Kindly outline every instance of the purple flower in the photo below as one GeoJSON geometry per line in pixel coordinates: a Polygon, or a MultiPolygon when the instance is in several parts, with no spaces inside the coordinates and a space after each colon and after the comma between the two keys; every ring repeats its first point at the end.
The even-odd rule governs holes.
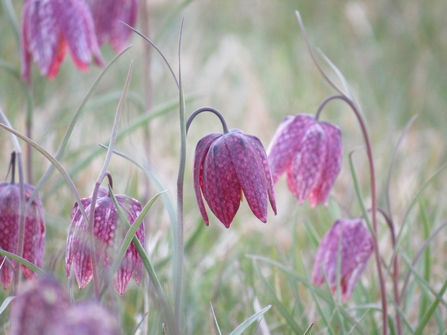
{"type": "Polygon", "coordinates": [[[60,65],[64,58],[68,47],[69,48],[76,66],[83,71],[87,71],[92,55],[95,61],[99,66],[103,63],[95,33],[93,20],[87,4],[82,0],[26,0],[23,7],[22,24],[22,79],[27,82],[31,80],[30,76],[31,60],[35,62],[40,69],[42,75],[52,79],[57,75],[60,65]]]}
{"type": "MultiPolygon", "coordinates": [[[[0,248],[12,253],[18,254],[18,240],[20,216],[20,188],[19,184],[4,182],[0,182],[0,248]]],[[[45,239],[45,228],[43,208],[40,198],[36,196],[29,206],[25,214],[25,231],[23,247],[23,258],[41,268],[43,259],[45,239]]],[[[0,255],[0,281],[4,289],[10,285],[13,275],[13,267],[17,263],[12,260],[6,260],[0,255]]],[[[34,190],[33,186],[25,183],[25,201],[29,200],[34,190]]],[[[35,272],[22,265],[22,271],[28,279],[33,278],[35,272]]]]}
{"type": "Polygon", "coordinates": [[[206,225],[210,225],[203,200],[202,193],[211,210],[222,223],[228,228],[233,220],[242,199],[242,191],[247,200],[248,204],[255,216],[263,222],[267,221],[267,209],[269,200],[273,210],[276,215],[276,206],[272,180],[265,151],[260,141],[257,137],[246,134],[239,130],[234,129],[227,133],[213,133],[206,136],[198,142],[195,153],[194,170],[194,187],[199,208],[206,225]]]}
{"type": "Polygon", "coordinates": [[[42,277],[37,280],[30,282],[23,291],[19,293],[12,303],[10,320],[11,328],[10,334],[15,335],[32,334],[39,335],[62,334],[55,331],[62,325],[65,320],[65,311],[71,306],[69,298],[60,285],[53,277],[42,277]]]}
{"type": "Polygon", "coordinates": [[[10,319],[11,329],[10,335],[51,335],[55,334],[72,335],[94,335],[98,334],[105,335],[116,335],[120,334],[117,318],[112,316],[109,312],[96,303],[85,303],[74,306],[71,306],[68,294],[64,291],[59,283],[54,278],[47,276],[43,276],[34,281],[30,282],[24,290],[17,295],[11,306],[11,315],[10,319]]]}
{"type": "Polygon", "coordinates": [[[340,284],[342,299],[345,301],[349,298],[361,276],[373,251],[373,241],[369,231],[363,224],[361,219],[350,220],[346,219],[339,219],[332,227],[323,238],[317,252],[313,270],[312,280],[314,284],[320,286],[327,280],[333,292],[336,293],[337,283],[337,266],[338,250],[341,250],[340,261],[340,284]]]}
{"type": "MultiPolygon", "coordinates": [[[[109,267],[113,263],[113,258],[123,239],[117,239],[117,235],[124,237],[125,229],[120,226],[121,222],[113,201],[108,192],[105,188],[100,186],[96,203],[94,224],[95,246],[98,259],[101,259],[105,267],[109,267]]],[[[72,212],[70,229],[67,240],[66,259],[66,277],[70,275],[71,264],[73,266],[75,275],[80,289],[84,288],[89,283],[92,278],[92,267],[89,248],[88,227],[82,215],[77,203],[75,203],[72,212]]],[[[142,261],[134,244],[131,243],[118,270],[114,283],[116,290],[122,295],[133,274],[135,274],[135,281],[139,285],[141,280],[142,266],[142,261]]],[[[128,220],[132,225],[141,211],[141,205],[137,200],[119,193],[116,197],[118,203],[127,215],[128,220]]],[[[91,208],[90,207],[92,199],[91,197],[80,199],[89,218],[91,208]]],[[[144,246],[144,226],[142,223],[137,231],[136,236],[144,246]]]]}
{"type": "Polygon", "coordinates": [[[326,206],[330,191],[341,168],[342,152],[341,132],[338,127],[329,123],[317,121],[313,116],[299,113],[296,117],[288,116],[281,124],[275,134],[269,149],[269,160],[273,180],[275,184],[283,173],[287,171],[287,185],[300,204],[308,197],[312,208],[321,202],[326,206]]]}
{"type": "Polygon", "coordinates": [[[132,31],[121,22],[123,22],[133,27],[136,22],[138,14],[139,0],[87,0],[90,5],[95,25],[96,34],[99,45],[104,44],[108,39],[116,52],[120,52],[125,46],[130,37],[132,31]]]}

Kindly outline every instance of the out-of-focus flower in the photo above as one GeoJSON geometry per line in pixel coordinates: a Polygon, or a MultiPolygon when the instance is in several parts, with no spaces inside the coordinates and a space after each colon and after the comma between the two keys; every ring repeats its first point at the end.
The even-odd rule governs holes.
{"type": "MultiPolygon", "coordinates": [[[[20,185],[15,183],[0,182],[0,247],[4,250],[16,254],[18,253],[18,238],[20,218],[20,185]]],[[[25,230],[23,248],[23,258],[41,268],[43,259],[45,239],[45,228],[43,208],[40,198],[36,196],[29,206],[25,214],[25,230]]],[[[11,260],[7,261],[0,255],[0,281],[4,289],[10,285],[13,277],[13,267],[17,263],[11,260]]],[[[25,200],[28,202],[34,190],[33,186],[25,183],[25,200]]],[[[22,271],[28,279],[33,278],[34,272],[22,265],[22,271]]]]}
{"type": "Polygon", "coordinates": [[[120,22],[123,22],[133,27],[136,22],[138,14],[139,2],[138,0],[87,0],[90,5],[94,21],[97,38],[100,46],[109,40],[113,48],[117,52],[123,50],[133,31],[120,22]]]}
{"type": "Polygon", "coordinates": [[[52,79],[57,75],[60,65],[64,58],[68,47],[69,48],[76,66],[83,71],[87,71],[92,55],[97,65],[103,65],[103,62],[95,33],[93,20],[87,4],[82,0],[26,0],[24,4],[22,18],[22,80],[30,82],[31,59],[35,62],[40,69],[42,75],[52,79]]]}
{"type": "Polygon", "coordinates": [[[312,208],[321,202],[326,206],[330,191],[341,169],[342,151],[341,133],[338,127],[332,124],[316,120],[313,116],[305,114],[299,114],[295,116],[289,116],[281,123],[276,132],[269,148],[269,162],[272,173],[273,182],[276,183],[283,173],[287,172],[287,185],[300,204],[308,197],[312,208]]]}
{"type": "Polygon", "coordinates": [[[45,276],[28,283],[27,287],[13,300],[11,307],[11,313],[10,322],[11,326],[10,335],[25,335],[29,334],[44,335],[61,334],[56,331],[65,320],[65,312],[70,306],[69,298],[60,285],[54,278],[45,276]]]}
{"type": "MultiPolygon", "coordinates": [[[[100,186],[96,202],[94,224],[95,246],[98,259],[101,259],[105,267],[109,267],[113,261],[114,256],[120,246],[121,241],[117,236],[124,236],[125,229],[121,225],[118,212],[115,207],[113,200],[105,188],[100,186]]],[[[77,203],[75,203],[72,212],[70,229],[67,240],[66,253],[66,277],[70,275],[71,264],[73,266],[75,275],[80,289],[84,288],[89,283],[93,276],[91,263],[87,223],[82,215],[77,203]]],[[[139,285],[141,280],[142,266],[142,261],[134,244],[131,243],[118,270],[114,283],[116,290],[122,295],[133,274],[135,274],[135,281],[139,285]]],[[[141,205],[137,200],[119,193],[116,197],[118,203],[127,215],[128,220],[132,225],[141,211],[141,205]]],[[[88,218],[91,210],[92,196],[81,200],[88,218]]],[[[142,223],[137,231],[136,236],[144,246],[144,226],[142,223]]]]}
{"type": "Polygon", "coordinates": [[[18,294],[12,303],[10,320],[11,326],[11,335],[52,335],[56,334],[69,335],[116,335],[120,334],[119,330],[119,326],[115,318],[106,310],[96,303],[87,303],[74,306],[71,306],[68,294],[64,291],[59,283],[54,278],[47,276],[43,276],[34,281],[30,282],[24,290],[18,294]]]}
{"type": "Polygon", "coordinates": [[[234,129],[226,133],[213,133],[206,136],[198,142],[195,153],[194,170],[194,187],[199,208],[206,225],[210,225],[203,200],[202,193],[211,210],[222,223],[228,228],[233,220],[242,199],[242,191],[247,200],[248,204],[255,216],[263,222],[267,220],[268,199],[276,215],[276,206],[272,180],[265,151],[260,141],[257,137],[246,134],[239,130],[234,129]]]}
{"type": "Polygon", "coordinates": [[[89,302],[91,303],[80,304],[68,309],[65,314],[65,318],[64,322],[58,330],[52,334],[75,335],[119,335],[120,333],[118,322],[116,317],[112,316],[108,311],[96,303],[89,302]]]}
{"type": "Polygon", "coordinates": [[[320,286],[327,280],[333,292],[336,293],[337,283],[337,259],[340,258],[340,287],[343,301],[345,301],[349,298],[361,276],[373,251],[373,241],[369,231],[363,224],[361,219],[347,220],[349,219],[341,219],[336,221],[332,227],[323,238],[318,249],[314,264],[312,280],[314,284],[320,286]],[[342,252],[338,257],[338,250],[342,252]]]}

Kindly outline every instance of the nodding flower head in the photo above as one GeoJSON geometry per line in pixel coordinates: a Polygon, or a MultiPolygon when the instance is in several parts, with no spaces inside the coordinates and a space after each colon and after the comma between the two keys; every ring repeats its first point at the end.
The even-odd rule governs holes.
{"type": "Polygon", "coordinates": [[[342,151],[341,133],[338,127],[332,124],[316,120],[313,116],[305,114],[299,114],[295,116],[288,116],[281,124],[277,130],[269,148],[269,160],[273,180],[275,184],[283,173],[287,172],[287,185],[300,204],[308,197],[312,208],[321,202],[326,206],[330,191],[341,169],[342,151]]]}
{"type": "Polygon", "coordinates": [[[40,69],[42,75],[52,79],[57,75],[61,63],[65,56],[67,49],[70,49],[73,59],[77,67],[83,71],[87,71],[92,55],[95,61],[100,66],[103,62],[95,33],[93,20],[87,4],[82,0],[26,0],[23,7],[22,22],[22,79],[29,83],[31,79],[31,59],[35,62],[40,69]]]}
{"type": "Polygon", "coordinates": [[[113,48],[116,52],[120,52],[125,46],[130,37],[132,30],[125,26],[122,22],[123,22],[133,27],[135,25],[138,15],[138,9],[139,5],[138,0],[87,0],[91,8],[94,21],[97,39],[100,46],[108,40],[109,40],[113,48]]]}
{"type": "MultiPolygon", "coordinates": [[[[20,214],[20,185],[15,183],[0,182],[0,248],[11,253],[18,254],[20,214]]],[[[41,268],[44,253],[45,235],[44,210],[40,198],[36,196],[27,209],[25,213],[25,229],[23,245],[23,258],[41,268]]],[[[13,268],[16,264],[15,261],[0,256],[0,282],[5,289],[11,284],[13,274],[13,268]]],[[[28,202],[34,190],[33,186],[26,184],[24,185],[25,195],[25,201],[28,202]]],[[[22,265],[22,271],[28,279],[33,278],[34,272],[28,268],[22,265]]]]}
{"type": "Polygon", "coordinates": [[[273,210],[276,215],[276,206],[272,180],[265,151],[260,141],[257,137],[246,134],[239,130],[234,129],[224,134],[220,133],[213,133],[206,136],[198,142],[195,153],[194,170],[194,187],[199,208],[206,225],[210,225],[202,197],[202,194],[211,210],[228,229],[239,207],[243,193],[254,215],[264,223],[267,219],[267,209],[269,200],[273,210]]]}
{"type": "MultiPolygon", "coordinates": [[[[122,226],[117,209],[107,189],[100,186],[95,206],[94,223],[94,230],[96,257],[101,260],[106,268],[112,264],[114,255],[119,247],[126,229],[122,226]]],[[[80,289],[85,287],[90,281],[93,275],[92,271],[91,254],[89,247],[88,226],[76,202],[72,210],[70,230],[67,239],[66,254],[66,277],[70,275],[71,264],[73,265],[74,271],[80,289]]],[[[134,244],[135,243],[131,243],[118,270],[114,283],[116,290],[122,295],[133,274],[135,274],[135,280],[138,286],[141,280],[142,266],[142,261],[134,244]]],[[[133,224],[141,211],[141,204],[136,200],[123,194],[119,194],[115,196],[120,207],[124,210],[130,223],[133,224]]],[[[89,219],[90,216],[92,196],[80,200],[89,219]]],[[[137,231],[136,236],[144,246],[144,226],[142,223],[137,231]]]]}
{"type": "Polygon", "coordinates": [[[347,220],[349,219],[339,219],[332,227],[323,238],[317,252],[314,264],[312,280],[314,284],[319,286],[325,283],[326,279],[334,294],[337,288],[337,260],[340,259],[339,269],[340,275],[340,286],[343,302],[349,298],[361,276],[373,251],[373,242],[372,237],[369,231],[363,224],[361,219],[347,220]],[[342,253],[339,255],[338,250],[342,253]]]}
{"type": "Polygon", "coordinates": [[[21,335],[25,334],[46,335],[54,334],[75,335],[79,334],[86,335],[93,335],[97,334],[106,335],[116,335],[120,334],[117,319],[96,302],[83,303],[73,306],[71,305],[69,296],[55,279],[48,276],[43,276],[29,283],[16,297],[12,302],[10,323],[11,325],[10,335],[21,335]]]}

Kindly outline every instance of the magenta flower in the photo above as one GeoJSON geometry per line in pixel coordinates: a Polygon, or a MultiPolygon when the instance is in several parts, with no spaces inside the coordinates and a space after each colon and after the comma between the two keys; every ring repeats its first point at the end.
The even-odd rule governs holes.
{"type": "MultiPolygon", "coordinates": [[[[103,263],[105,267],[109,267],[113,263],[113,258],[119,247],[122,239],[118,239],[118,235],[124,237],[124,229],[121,225],[118,212],[115,207],[114,203],[108,192],[109,191],[100,186],[95,208],[94,232],[97,256],[103,263]]],[[[76,202],[72,210],[70,230],[67,239],[66,254],[66,276],[70,276],[71,265],[73,265],[75,276],[79,286],[82,290],[92,279],[92,267],[89,249],[88,228],[79,208],[76,202]]],[[[142,271],[142,261],[134,244],[131,243],[118,270],[114,283],[116,290],[122,295],[133,274],[135,274],[135,280],[138,285],[140,284],[142,271]]],[[[118,203],[127,215],[128,220],[132,225],[141,211],[141,205],[137,200],[119,193],[116,197],[118,203]]],[[[81,200],[88,218],[90,216],[90,205],[92,200],[91,196],[81,200]]],[[[144,226],[142,223],[137,231],[136,236],[144,246],[144,226]]]]}
{"type": "Polygon", "coordinates": [[[329,123],[317,121],[313,116],[299,113],[296,117],[290,116],[283,121],[276,132],[269,148],[269,162],[272,173],[273,182],[276,183],[283,173],[287,171],[287,185],[300,204],[308,197],[312,208],[321,202],[326,206],[330,191],[341,168],[342,152],[341,132],[336,126],[329,123]]]}
{"type": "Polygon", "coordinates": [[[117,53],[123,50],[131,35],[132,31],[121,22],[123,22],[133,27],[136,22],[138,14],[139,0],[87,0],[90,5],[95,25],[96,34],[100,47],[109,39],[113,48],[117,53]]]}
{"type": "Polygon", "coordinates": [[[68,295],[54,278],[47,276],[43,276],[34,281],[30,282],[23,291],[19,293],[12,303],[11,307],[10,330],[10,335],[50,335],[54,334],[73,335],[95,335],[99,334],[104,335],[116,335],[120,334],[117,318],[113,316],[106,310],[98,304],[91,302],[72,306],[68,295]]]}
{"type": "Polygon", "coordinates": [[[194,170],[194,187],[199,208],[206,225],[210,225],[203,200],[202,193],[211,210],[222,223],[228,228],[233,220],[242,199],[242,191],[247,201],[249,206],[256,217],[265,223],[267,219],[268,199],[274,212],[276,215],[276,206],[272,180],[265,151],[260,141],[257,137],[246,134],[239,130],[234,129],[226,133],[213,133],[206,136],[198,142],[195,153],[194,170]]]}
{"type": "Polygon", "coordinates": [[[29,282],[25,289],[12,301],[10,323],[11,325],[10,334],[14,335],[33,334],[38,335],[63,334],[56,331],[66,321],[65,314],[66,310],[71,306],[68,295],[54,278],[50,277],[42,277],[34,281],[29,282]]]}
{"type": "Polygon", "coordinates": [[[332,227],[323,238],[318,249],[314,264],[312,280],[314,284],[320,286],[327,281],[334,293],[336,292],[337,284],[337,257],[340,243],[341,256],[340,257],[340,285],[343,302],[349,298],[361,276],[373,251],[373,241],[370,232],[363,224],[361,219],[347,220],[349,219],[341,219],[336,221],[332,227]]]}
{"type": "MultiPolygon", "coordinates": [[[[19,184],[4,182],[0,182],[0,248],[11,253],[18,254],[18,246],[20,214],[20,188],[19,184]]],[[[41,268],[43,259],[45,239],[45,228],[43,208],[40,198],[37,195],[36,198],[32,201],[25,214],[25,230],[23,252],[23,258],[41,268]]],[[[17,263],[12,260],[6,260],[0,254],[0,281],[5,290],[10,284],[13,277],[13,268],[17,263]]],[[[29,200],[34,190],[33,186],[25,184],[25,201],[29,200]]],[[[35,272],[22,265],[22,271],[28,279],[33,278],[35,272]]]]}
{"type": "Polygon", "coordinates": [[[26,0],[23,7],[22,24],[22,79],[29,83],[31,79],[30,77],[31,59],[35,62],[40,69],[42,75],[52,79],[57,75],[60,65],[64,58],[68,47],[69,48],[76,66],[83,71],[87,71],[92,55],[97,65],[103,65],[103,63],[95,33],[93,20],[87,4],[82,0],[26,0]]]}

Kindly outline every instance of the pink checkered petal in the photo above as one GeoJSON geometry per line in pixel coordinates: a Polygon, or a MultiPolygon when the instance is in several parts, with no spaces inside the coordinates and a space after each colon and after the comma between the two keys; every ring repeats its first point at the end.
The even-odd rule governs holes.
{"type": "Polygon", "coordinates": [[[251,135],[245,134],[245,139],[250,142],[252,146],[255,150],[262,163],[264,174],[265,180],[265,184],[267,191],[269,199],[270,204],[275,215],[277,214],[276,202],[275,197],[272,176],[270,171],[269,162],[265,150],[260,140],[256,137],[251,135]]]}
{"type": "Polygon", "coordinates": [[[267,151],[273,183],[277,182],[282,174],[288,170],[296,153],[300,149],[302,140],[306,130],[317,122],[313,116],[306,114],[298,114],[296,117],[289,116],[282,121],[275,134],[267,151]]]}
{"type": "Polygon", "coordinates": [[[312,191],[309,195],[309,200],[312,207],[315,207],[319,202],[326,206],[329,195],[333,185],[341,169],[342,159],[342,141],[341,132],[337,126],[322,121],[320,124],[327,136],[327,156],[321,176],[320,181],[316,187],[312,191]]]}
{"type": "Polygon", "coordinates": [[[228,228],[230,225],[240,205],[241,195],[241,186],[232,161],[230,158],[230,153],[227,147],[228,136],[227,134],[215,140],[211,145],[205,158],[203,165],[203,190],[204,196],[211,210],[222,223],[228,228]]]}
{"type": "Polygon", "coordinates": [[[327,138],[321,126],[317,123],[308,128],[305,133],[302,140],[302,144],[299,151],[295,155],[287,173],[287,183],[290,190],[295,196],[300,204],[304,201],[320,181],[326,159],[327,152],[327,148],[326,144],[327,138]]]}
{"type": "Polygon", "coordinates": [[[340,285],[343,300],[347,300],[352,293],[365,268],[373,250],[373,242],[369,231],[363,224],[361,219],[350,220],[346,219],[339,219],[323,238],[317,252],[313,271],[312,280],[314,284],[320,286],[325,282],[325,275],[333,292],[336,292],[337,282],[337,257],[340,240],[341,237],[341,255],[340,276],[341,280],[340,285]]]}
{"type": "Polygon", "coordinates": [[[233,165],[239,181],[250,208],[257,218],[265,223],[267,220],[267,195],[268,181],[266,180],[263,162],[257,151],[253,146],[251,140],[247,140],[245,134],[241,134],[236,132],[231,132],[225,135],[225,143],[231,158],[231,161],[233,165]]]}
{"type": "Polygon", "coordinates": [[[213,133],[206,136],[199,141],[196,147],[195,153],[194,164],[194,188],[199,209],[206,225],[209,226],[209,221],[205,206],[203,200],[202,196],[203,184],[203,164],[207,153],[212,143],[218,138],[223,135],[219,133],[213,133]]]}
{"type": "Polygon", "coordinates": [[[43,0],[39,1],[27,0],[24,4],[23,10],[22,27],[22,59],[23,61],[22,78],[29,82],[30,76],[30,59],[33,58],[40,69],[42,75],[53,77],[58,70],[66,51],[62,33],[57,23],[52,0],[43,0]]]}

